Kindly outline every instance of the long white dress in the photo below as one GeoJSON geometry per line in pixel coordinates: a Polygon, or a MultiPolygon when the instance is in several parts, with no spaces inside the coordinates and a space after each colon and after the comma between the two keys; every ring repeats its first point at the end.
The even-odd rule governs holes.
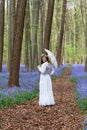
{"type": "Polygon", "coordinates": [[[46,62],[44,63],[40,66],[38,66],[39,71],[41,72],[39,86],[39,104],[40,106],[53,105],[55,104],[54,98],[53,94],[52,85],[51,75],[54,71],[53,67],[51,66],[52,65],[47,62],[46,62]]]}

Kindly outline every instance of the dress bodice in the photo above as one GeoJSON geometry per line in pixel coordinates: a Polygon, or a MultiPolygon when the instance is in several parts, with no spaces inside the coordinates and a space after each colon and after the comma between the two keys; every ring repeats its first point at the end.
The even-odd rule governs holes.
{"type": "Polygon", "coordinates": [[[47,62],[44,63],[40,66],[38,67],[39,71],[43,74],[48,74],[52,75],[54,73],[54,69],[53,65],[47,62]]]}

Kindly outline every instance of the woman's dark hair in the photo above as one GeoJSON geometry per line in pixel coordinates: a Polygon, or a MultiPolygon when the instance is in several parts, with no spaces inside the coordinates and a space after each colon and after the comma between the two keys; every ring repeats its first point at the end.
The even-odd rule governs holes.
{"type": "Polygon", "coordinates": [[[43,57],[47,57],[46,58],[49,63],[49,57],[48,56],[44,54],[44,55],[41,56],[41,64],[45,63],[43,61],[43,57]]]}

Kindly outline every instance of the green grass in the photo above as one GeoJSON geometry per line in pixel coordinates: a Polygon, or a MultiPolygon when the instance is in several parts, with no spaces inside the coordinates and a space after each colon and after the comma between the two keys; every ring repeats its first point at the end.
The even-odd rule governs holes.
{"type": "Polygon", "coordinates": [[[0,95],[0,109],[2,109],[7,106],[12,106],[16,104],[19,104],[25,102],[29,100],[31,100],[36,97],[38,97],[38,89],[34,90],[34,91],[30,93],[28,92],[22,91],[15,93],[13,94],[15,95],[10,95],[7,97],[3,96],[5,95],[0,95]]]}
{"type": "Polygon", "coordinates": [[[76,106],[79,106],[82,111],[86,111],[87,109],[87,98],[83,99],[80,99],[80,94],[76,91],[76,87],[74,90],[74,94],[77,101],[76,106]]]}
{"type": "MultiPolygon", "coordinates": [[[[16,104],[20,104],[33,99],[33,98],[38,97],[38,91],[40,90],[36,89],[34,91],[30,93],[25,91],[16,92],[12,95],[13,94],[9,94],[7,97],[3,95],[0,95],[0,109],[2,109],[8,106],[14,106],[16,104]]],[[[65,69],[65,67],[62,71],[61,75],[57,76],[52,76],[52,80],[56,80],[54,79],[59,78],[63,75],[65,69]]]]}
{"type": "Polygon", "coordinates": [[[61,78],[62,75],[58,75],[60,76],[52,76],[52,80],[54,80],[58,78],[61,78]]]}
{"type": "Polygon", "coordinates": [[[70,82],[76,83],[77,81],[77,77],[72,77],[74,78],[70,78],[70,82]]]}
{"type": "Polygon", "coordinates": [[[85,98],[80,101],[78,101],[78,105],[86,114],[87,112],[87,98],[85,98]]]}
{"type": "Polygon", "coordinates": [[[74,77],[70,78],[70,81],[76,83],[78,79],[80,79],[87,78],[87,76],[80,76],[78,77],[74,77]]]}

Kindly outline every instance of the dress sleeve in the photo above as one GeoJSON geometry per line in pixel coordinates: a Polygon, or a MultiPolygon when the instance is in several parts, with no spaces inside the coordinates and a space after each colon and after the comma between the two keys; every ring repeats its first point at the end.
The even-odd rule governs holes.
{"type": "Polygon", "coordinates": [[[55,73],[55,68],[52,64],[51,66],[50,75],[53,75],[54,71],[55,73]]]}
{"type": "Polygon", "coordinates": [[[40,66],[38,66],[38,68],[41,73],[45,73],[47,68],[46,64],[45,63],[40,66]]]}

